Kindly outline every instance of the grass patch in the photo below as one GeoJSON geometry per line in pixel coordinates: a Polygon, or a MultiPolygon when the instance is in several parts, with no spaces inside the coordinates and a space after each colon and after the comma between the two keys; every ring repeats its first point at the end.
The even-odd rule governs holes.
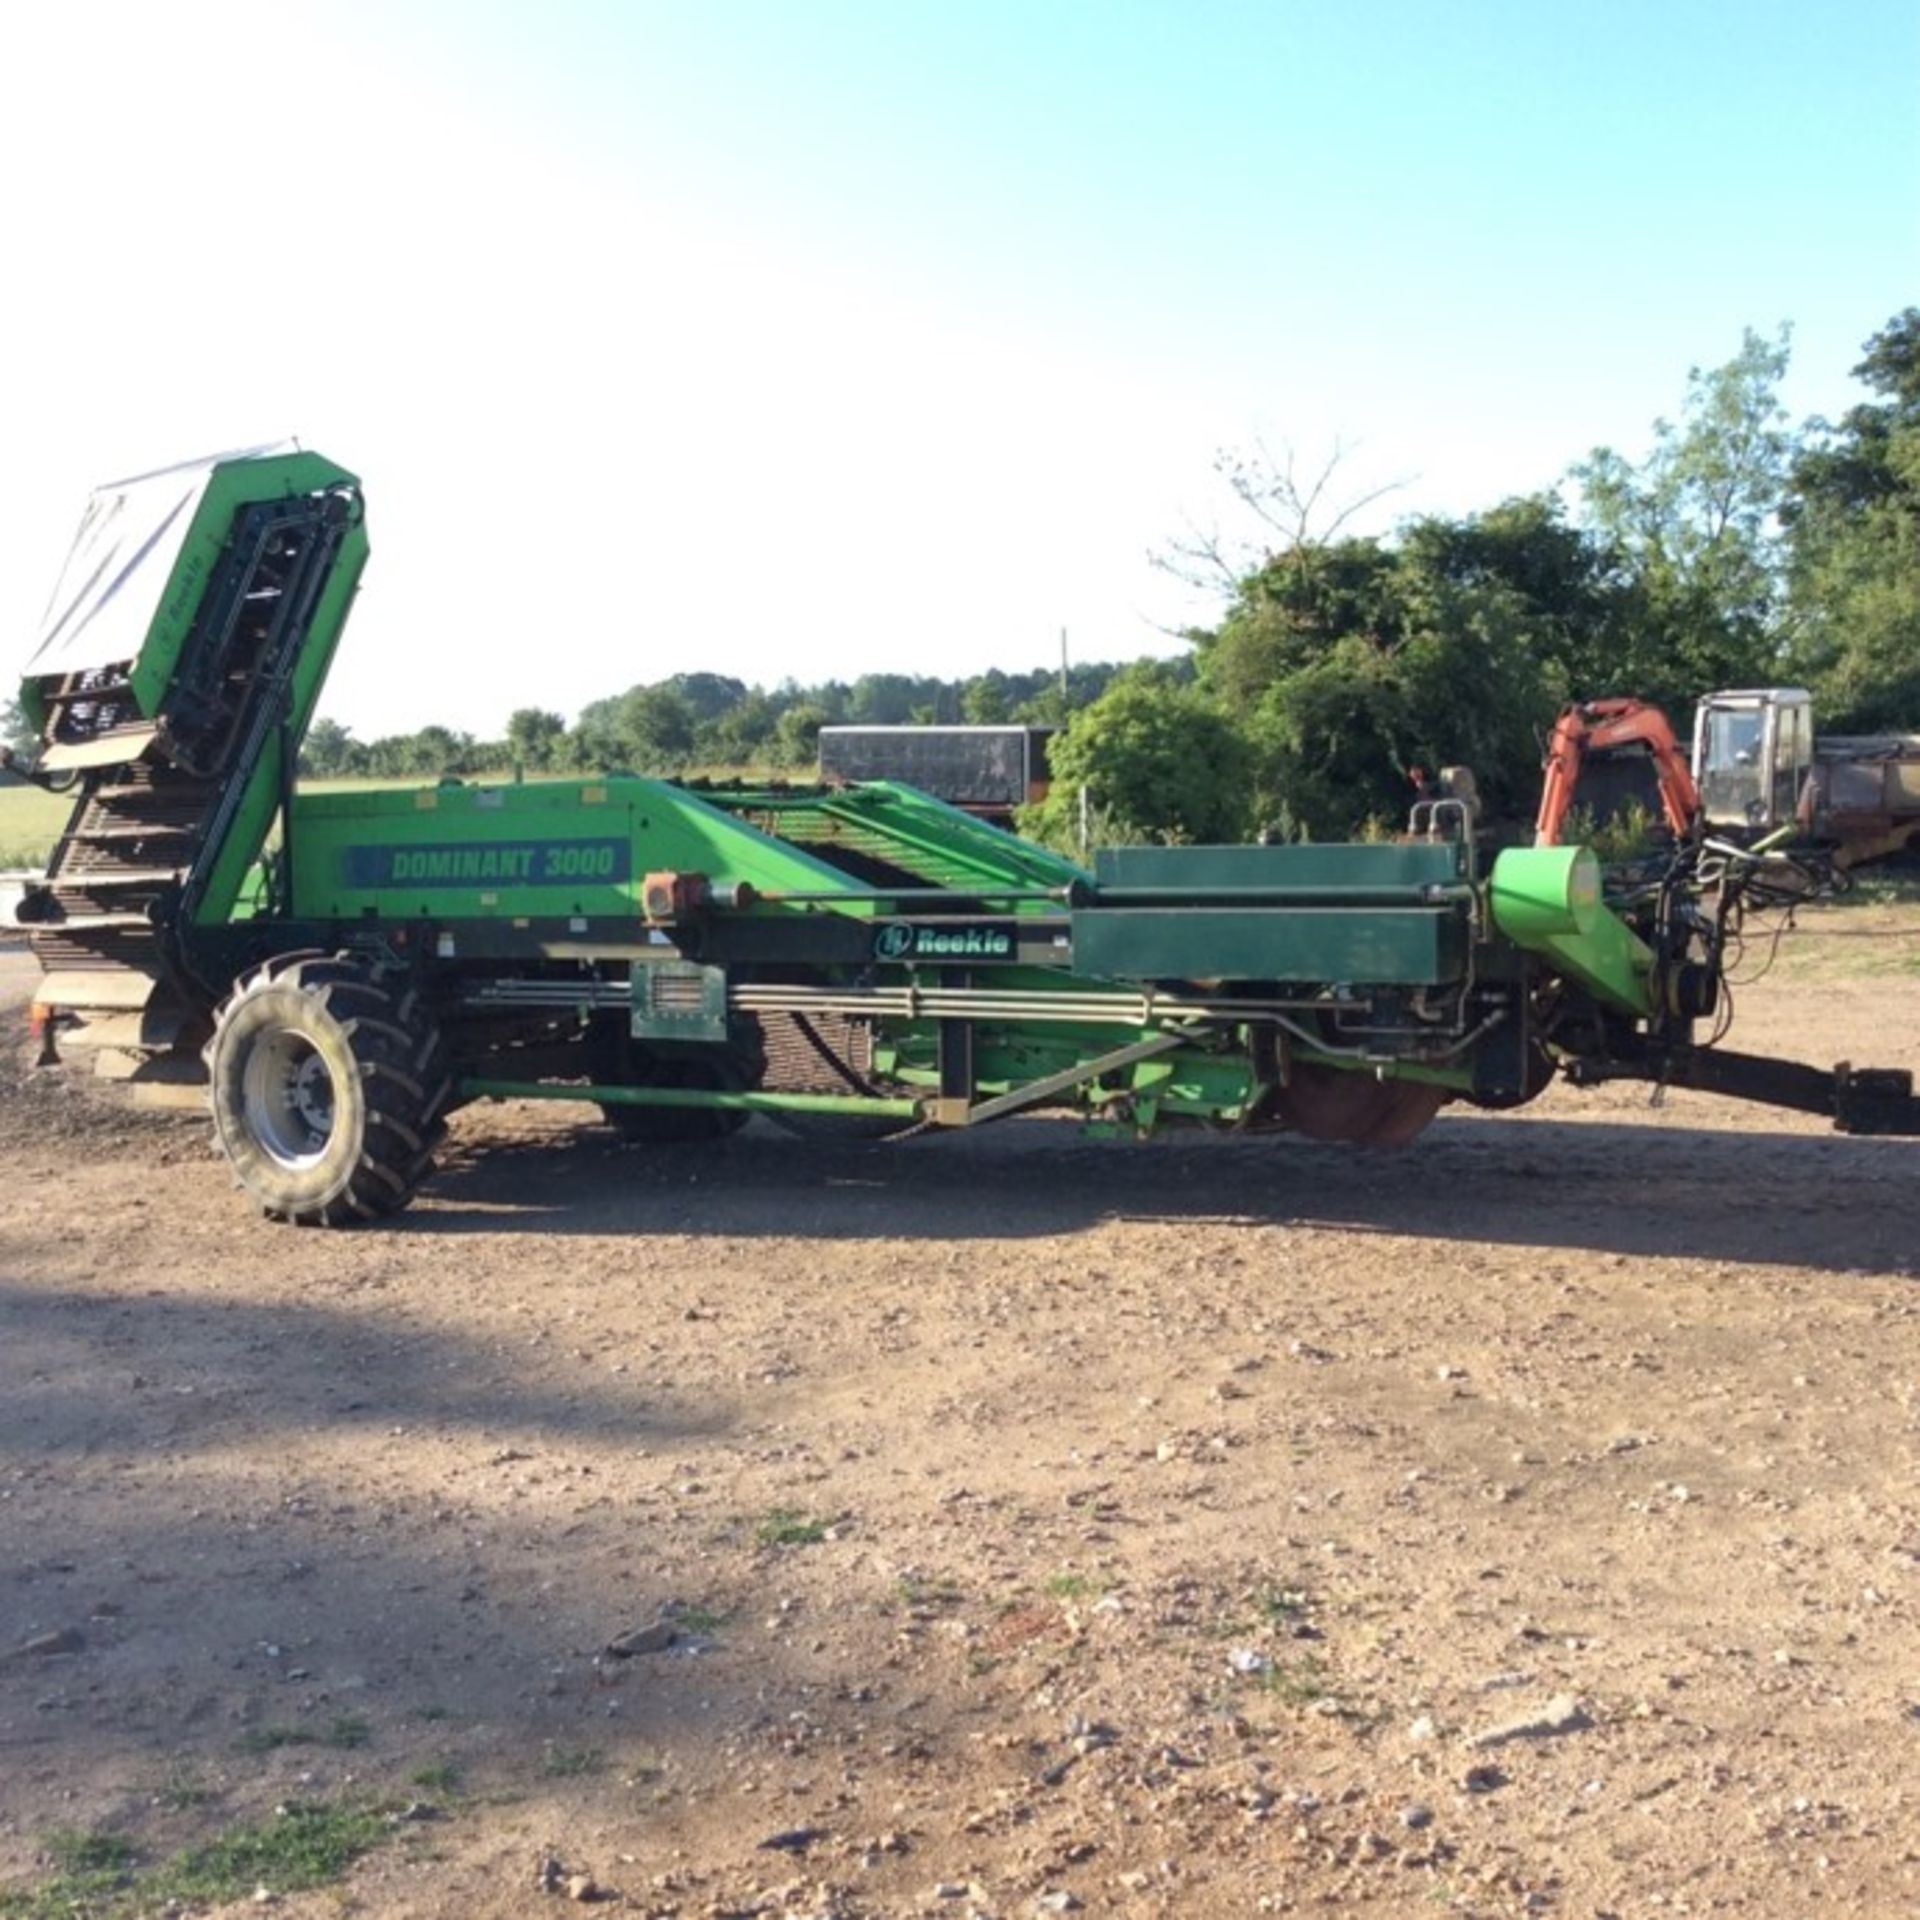
{"type": "Polygon", "coordinates": [[[762,1547],[793,1548],[818,1544],[826,1538],[827,1523],[797,1509],[777,1508],[772,1510],[761,1520],[756,1531],[756,1540],[762,1547]]]}
{"type": "Polygon", "coordinates": [[[1830,981],[1910,978],[1920,971],[1920,895],[1908,876],[1888,876],[1876,882],[1862,876],[1848,896],[1797,909],[1791,929],[1776,941],[1779,919],[1748,922],[1737,963],[1728,970],[1735,991],[1761,977],[1792,987],[1816,986],[1830,981]]]}
{"type": "Polygon", "coordinates": [[[450,1758],[443,1758],[424,1765],[414,1771],[410,1777],[411,1784],[424,1790],[446,1793],[456,1791],[462,1782],[463,1771],[459,1763],[450,1758]]]}
{"type": "Polygon", "coordinates": [[[1076,1600],[1099,1597],[1107,1591],[1110,1583],[1103,1579],[1071,1571],[1064,1571],[1050,1577],[1045,1584],[1045,1590],[1050,1597],[1062,1600],[1076,1600]]]}
{"type": "Polygon", "coordinates": [[[234,1743],[237,1752],[255,1756],[290,1747],[319,1745],[319,1734],[311,1729],[283,1727],[262,1727],[247,1730],[234,1743]]]}
{"type": "Polygon", "coordinates": [[[1296,1708],[1309,1706],[1328,1695],[1330,1689],[1325,1664],[1316,1658],[1310,1657],[1292,1665],[1277,1662],[1263,1671],[1259,1677],[1261,1687],[1285,1705],[1296,1708]]]}
{"type": "Polygon", "coordinates": [[[1895,907],[1920,904],[1920,870],[1891,866],[1868,866],[1853,873],[1847,891],[1828,904],[1842,908],[1855,907],[1895,907]]]}
{"type": "Polygon", "coordinates": [[[45,1845],[56,1875],[37,1888],[0,1893],[0,1914],[11,1920],[124,1920],[170,1908],[218,1905],[246,1897],[262,1886],[274,1893],[299,1892],[336,1881],[355,1861],[393,1836],[387,1810],[369,1803],[288,1803],[267,1820],[240,1825],[145,1872],[136,1870],[133,1845],[119,1835],[88,1831],[65,1831],[49,1836],[45,1845]]]}
{"type": "Polygon", "coordinates": [[[242,1753],[257,1755],[289,1747],[318,1746],[347,1750],[365,1748],[372,1740],[371,1725],[360,1716],[344,1715],[336,1717],[322,1729],[276,1726],[251,1729],[235,1744],[242,1753]]]}
{"type": "Polygon", "coordinates": [[[898,1601],[909,1608],[950,1607],[959,1605],[965,1598],[964,1589],[950,1579],[904,1576],[897,1582],[896,1594],[898,1601]]]}
{"type": "Polygon", "coordinates": [[[689,1605],[672,1614],[673,1625],[680,1631],[695,1635],[716,1633],[729,1624],[730,1616],[704,1606],[689,1605]]]}
{"type": "Polygon", "coordinates": [[[1308,1602],[1308,1595],[1302,1590],[1270,1586],[1262,1591],[1258,1603],[1261,1617],[1270,1624],[1290,1624],[1299,1620],[1305,1613],[1308,1602]]]}
{"type": "Polygon", "coordinates": [[[154,1793],[155,1804],[169,1811],[188,1811],[208,1804],[214,1797],[214,1791],[188,1769],[177,1768],[166,1776],[154,1793]]]}
{"type": "Polygon", "coordinates": [[[384,1810],[366,1804],[288,1803],[267,1821],[236,1828],[181,1855],[135,1888],[142,1906],[169,1903],[216,1904],[244,1897],[260,1886],[282,1893],[311,1889],[339,1878],[356,1860],[390,1838],[393,1830],[384,1810]]]}
{"type": "Polygon", "coordinates": [[[544,1752],[540,1767],[541,1776],[552,1779],[580,1777],[599,1773],[605,1767],[605,1754],[599,1749],[582,1747],[550,1746],[544,1752]]]}
{"type": "Polygon", "coordinates": [[[37,1889],[0,1893],[0,1914],[15,1920],[92,1920],[92,1916],[109,1914],[120,1908],[131,1884],[134,1850],[122,1836],[89,1830],[61,1830],[47,1836],[44,1847],[55,1868],[55,1877],[37,1889]]]}
{"type": "Polygon", "coordinates": [[[42,867],[75,805],[77,796],[52,794],[30,785],[0,785],[0,870],[42,867]]]}
{"type": "Polygon", "coordinates": [[[120,1873],[131,1867],[134,1856],[131,1844],[122,1836],[92,1830],[63,1830],[48,1836],[45,1846],[57,1869],[63,1874],[120,1873]]]}

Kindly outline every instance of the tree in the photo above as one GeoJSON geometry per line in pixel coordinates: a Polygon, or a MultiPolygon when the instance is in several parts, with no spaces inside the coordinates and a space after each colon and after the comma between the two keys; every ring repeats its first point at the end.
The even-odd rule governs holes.
{"type": "Polygon", "coordinates": [[[680,698],[699,721],[715,719],[742,703],[748,696],[748,687],[737,678],[702,671],[675,674],[658,683],[659,688],[680,698]]]}
{"type": "Polygon", "coordinates": [[[1739,353],[1720,369],[1690,369],[1680,422],[1655,421],[1653,451],[1637,466],[1610,448],[1599,448],[1572,470],[1591,532],[1631,571],[1644,596],[1648,669],[1657,675],[1630,690],[1671,703],[1690,701],[1712,688],[1771,679],[1777,663],[1776,626],[1786,560],[1777,515],[1797,446],[1777,394],[1789,360],[1790,329],[1783,325],[1771,342],[1747,329],[1739,353]]]}
{"type": "Polygon", "coordinates": [[[412,741],[413,770],[435,776],[454,775],[475,771],[472,735],[437,725],[420,728],[412,741]]]}
{"type": "Polygon", "coordinates": [[[1277,683],[1321,661],[1342,641],[1356,636],[1388,649],[1401,638],[1394,582],[1399,560],[1383,542],[1368,538],[1343,540],[1327,546],[1294,545],[1272,556],[1243,579],[1218,630],[1194,634],[1200,681],[1232,710],[1247,711],[1277,683]]]}
{"type": "Polygon", "coordinates": [[[506,751],[511,763],[533,770],[547,770],[554,765],[566,730],[564,718],[560,714],[536,708],[521,708],[511,714],[507,724],[506,751]]]}
{"type": "Polygon", "coordinates": [[[1837,427],[1821,419],[1810,422],[1806,441],[1793,465],[1790,493],[1782,516],[1789,528],[1797,529],[1808,514],[1827,509],[1866,509],[1900,495],[1904,486],[1898,474],[1897,440],[1920,424],[1920,308],[1909,307],[1864,343],[1864,359],[1852,369],[1852,376],[1883,398],[1852,407],[1837,427]]]}
{"type": "Polygon", "coordinates": [[[702,764],[722,768],[745,768],[757,765],[764,766],[775,753],[774,739],[779,713],[773,701],[758,687],[749,690],[739,702],[712,720],[701,722],[696,730],[694,755],[702,764]]]}
{"type": "Polygon", "coordinates": [[[1792,549],[1793,668],[1814,690],[1819,725],[1832,730],[1920,727],[1920,308],[1908,308],[1867,341],[1854,375],[1879,397],[1852,408],[1837,426],[1816,420],[1792,474],[1792,489],[1784,513],[1792,549]]]}
{"type": "Polygon", "coordinates": [[[1046,801],[1021,811],[1022,828],[1063,849],[1077,848],[1082,790],[1115,839],[1171,842],[1231,842],[1243,838],[1251,793],[1248,745],[1222,711],[1205,696],[1152,662],[1124,671],[1097,701],[1073,717],[1050,747],[1051,789],[1046,801]]]}
{"type": "Polygon", "coordinates": [[[361,770],[354,764],[363,752],[346,726],[329,718],[315,720],[309,729],[299,755],[299,767],[303,774],[322,778],[346,775],[361,770]]]}
{"type": "Polygon", "coordinates": [[[1330,545],[1354,518],[1405,484],[1397,480],[1343,498],[1335,484],[1349,451],[1338,442],[1318,469],[1303,471],[1294,447],[1283,442],[1277,454],[1258,436],[1247,447],[1218,451],[1212,469],[1227,491],[1234,525],[1229,529],[1191,522],[1161,551],[1150,556],[1153,564],[1191,587],[1237,595],[1245,579],[1280,556],[1330,545]]]}
{"type": "Polygon", "coordinates": [[[423,776],[435,778],[475,771],[473,736],[438,725],[428,725],[409,735],[386,736],[368,745],[369,771],[384,776],[423,776]]]}
{"type": "Polygon", "coordinates": [[[10,697],[0,704],[0,741],[15,752],[24,756],[32,753],[38,744],[38,733],[30,725],[17,699],[10,697]]]}
{"type": "Polygon", "coordinates": [[[1274,681],[1251,711],[1247,729],[1253,752],[1253,809],[1259,826],[1277,838],[1337,839],[1402,822],[1413,796],[1412,771],[1456,763],[1472,766],[1487,806],[1501,816],[1531,813],[1539,756],[1536,733],[1564,698],[1565,684],[1542,644],[1537,611],[1523,594],[1499,580],[1453,580],[1433,572],[1417,547],[1398,556],[1384,641],[1379,632],[1357,631],[1339,638],[1311,662],[1274,681]]]}
{"type": "Polygon", "coordinates": [[[556,748],[553,762],[556,770],[589,772],[610,770],[620,765],[625,756],[619,733],[619,697],[609,697],[589,703],[582,709],[576,723],[556,748]]]}
{"type": "Polygon", "coordinates": [[[1539,759],[1536,731],[1547,723],[1578,671],[1591,670],[1621,629],[1630,597],[1598,548],[1564,522],[1557,498],[1512,501],[1480,518],[1416,520],[1393,541],[1357,538],[1281,551],[1245,579],[1217,632],[1196,636],[1200,681],[1244,732],[1252,749],[1252,811],[1256,824],[1281,837],[1336,838],[1403,818],[1412,795],[1411,768],[1470,763],[1489,804],[1503,812],[1530,812],[1539,759]]]}
{"type": "Polygon", "coordinates": [[[694,745],[695,717],[684,698],[666,688],[641,686],[633,688],[619,700],[613,729],[619,746],[636,770],[651,772],[675,770],[685,764],[694,745]]]}
{"type": "Polygon", "coordinates": [[[800,701],[788,707],[780,716],[774,730],[774,752],[779,765],[797,769],[811,769],[817,764],[820,729],[828,722],[826,709],[810,701],[800,701]]]}
{"type": "Polygon", "coordinates": [[[1404,530],[1402,563],[1437,586],[1503,590],[1514,615],[1525,622],[1530,650],[1574,693],[1586,698],[1639,689],[1660,679],[1665,664],[1649,647],[1644,595],[1618,551],[1568,522],[1559,494],[1549,492],[1511,499],[1483,513],[1458,520],[1425,517],[1404,530]]]}
{"type": "Polygon", "coordinates": [[[888,673],[872,673],[861,676],[851,687],[847,715],[852,723],[864,725],[906,724],[913,706],[920,696],[918,682],[904,675],[888,673]]]}
{"type": "Polygon", "coordinates": [[[961,712],[965,723],[976,725],[994,725],[1009,722],[1013,711],[1007,676],[998,670],[989,670],[967,682],[961,693],[961,712]]]}

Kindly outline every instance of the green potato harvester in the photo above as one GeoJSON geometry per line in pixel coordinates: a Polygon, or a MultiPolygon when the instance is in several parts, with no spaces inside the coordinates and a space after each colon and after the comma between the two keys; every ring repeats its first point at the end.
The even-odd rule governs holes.
{"type": "Polygon", "coordinates": [[[1657,882],[1614,893],[1586,848],[1487,850],[1467,804],[1425,801],[1391,844],[1120,848],[1083,867],[899,783],[694,786],[614,771],[557,779],[300,791],[294,769],[369,553],[361,482],[316,453],[264,447],[106,485],[95,493],[25,669],[19,698],[41,741],[27,777],[72,797],[67,827],[18,912],[44,973],[33,1006],[48,1059],[90,1049],[97,1070],[210,1105],[218,1141],[243,1189],[271,1217],[331,1226],[395,1213],[426,1179],[446,1115],[463,1102],[492,1097],[582,1101],[639,1144],[718,1138],[752,1116],[838,1116],[881,1130],[972,1127],[1045,1106],[1139,1133],[1193,1124],[1387,1147],[1411,1142],[1445,1105],[1520,1106],[1560,1076],[1694,1085],[1823,1113],[1849,1131],[1920,1132],[1910,1075],[1760,1061],[1719,1047],[1728,935],[1768,888],[1771,855],[1684,848],[1657,882]]]}

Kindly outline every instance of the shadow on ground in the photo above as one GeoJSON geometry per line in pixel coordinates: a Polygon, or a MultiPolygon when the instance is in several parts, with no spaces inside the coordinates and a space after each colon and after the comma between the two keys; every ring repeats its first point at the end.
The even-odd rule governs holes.
{"type": "Polygon", "coordinates": [[[1063,1235],[1115,1220],[1228,1221],[1615,1253],[1852,1270],[1909,1271],[1915,1254],[1899,1223],[1920,1166],[1914,1143],[1767,1130],[1523,1117],[1444,1116],[1409,1149],[1387,1155],[1317,1145],[1294,1137],[1183,1136],[1144,1142],[1089,1142],[1070,1120],[1015,1120],[974,1135],[855,1145],[792,1139],[759,1127],[718,1146],[636,1149],[613,1146],[596,1126],[500,1134],[484,1115],[459,1142],[414,1209],[389,1230],[427,1236],[467,1233],[789,1235],[832,1241],[884,1238],[958,1241],[1063,1235]],[[1822,1231],[1781,1236],[1781,1221],[1817,1216],[1822,1231]]]}

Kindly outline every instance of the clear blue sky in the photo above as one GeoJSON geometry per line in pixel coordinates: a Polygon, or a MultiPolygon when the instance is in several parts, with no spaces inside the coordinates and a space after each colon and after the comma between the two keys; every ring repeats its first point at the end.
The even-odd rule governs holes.
{"type": "Polygon", "coordinates": [[[439,719],[490,734],[517,704],[561,707],[694,666],[770,681],[894,667],[948,673],[1049,661],[1063,625],[1083,658],[1166,649],[1158,628],[1196,613],[1145,560],[1188,516],[1214,517],[1210,456],[1259,432],[1317,462],[1344,440],[1350,490],[1404,478],[1373,524],[1422,508],[1464,513],[1549,484],[1597,442],[1637,454],[1695,366],[1729,359],[1745,328],[1794,323],[1793,411],[1841,411],[1862,340],[1920,293],[1920,6],[1913,0],[1778,4],[1024,4],[367,4],[294,9],[188,1],[11,12],[0,29],[0,242],[11,271],[0,397],[0,612],[22,657],[91,483],[216,447],[294,434],[365,475],[376,551],[327,705],[364,736],[439,719]]]}

